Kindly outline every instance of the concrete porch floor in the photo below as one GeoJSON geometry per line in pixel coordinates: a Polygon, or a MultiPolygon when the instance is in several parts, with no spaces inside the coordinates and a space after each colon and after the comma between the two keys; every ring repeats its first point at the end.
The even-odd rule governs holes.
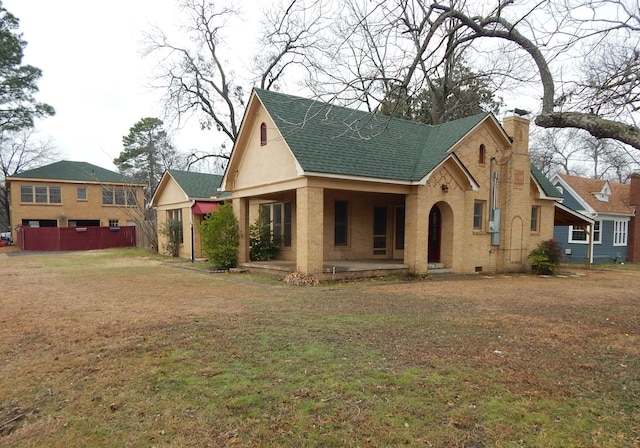
{"type": "MultiPolygon", "coordinates": [[[[401,275],[408,273],[408,265],[404,264],[402,260],[325,260],[323,263],[323,270],[322,274],[317,276],[321,280],[373,277],[395,274],[401,275]]],[[[271,261],[241,263],[240,267],[251,271],[268,273],[283,276],[296,271],[296,261],[270,260],[271,261]]]]}

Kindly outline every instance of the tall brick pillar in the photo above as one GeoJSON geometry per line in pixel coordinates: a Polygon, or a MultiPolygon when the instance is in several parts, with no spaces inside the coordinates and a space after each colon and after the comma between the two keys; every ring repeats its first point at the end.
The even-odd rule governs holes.
{"type": "Polygon", "coordinates": [[[497,266],[499,270],[516,271],[523,269],[528,253],[531,249],[528,238],[531,214],[530,183],[529,130],[530,121],[524,117],[513,114],[504,118],[503,127],[512,140],[511,148],[505,151],[503,159],[498,161],[500,176],[498,186],[498,206],[501,210],[501,244],[499,250],[502,255],[499,259],[497,266]]]}
{"type": "Polygon", "coordinates": [[[640,261],[640,216],[637,215],[640,213],[640,173],[634,173],[631,175],[630,196],[629,205],[635,208],[635,214],[631,219],[629,225],[628,252],[628,261],[640,261]]]}
{"type": "Polygon", "coordinates": [[[323,234],[324,230],[324,224],[323,220],[324,214],[324,196],[323,188],[315,187],[304,187],[296,189],[296,215],[297,243],[296,258],[297,270],[305,274],[317,274],[323,271],[324,244],[323,234]]]}

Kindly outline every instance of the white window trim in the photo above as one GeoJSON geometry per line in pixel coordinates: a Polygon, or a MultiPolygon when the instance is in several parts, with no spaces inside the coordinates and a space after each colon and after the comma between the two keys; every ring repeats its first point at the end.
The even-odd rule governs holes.
{"type": "MultiPolygon", "coordinates": [[[[573,244],[589,244],[590,240],[590,236],[588,233],[586,236],[586,240],[572,240],[574,226],[570,225],[568,235],[568,243],[573,244]]],[[[594,221],[594,228],[596,223],[598,223],[598,234],[599,238],[592,243],[595,244],[601,244],[602,240],[602,221],[594,221]]],[[[593,229],[590,231],[593,232],[593,229]]]]}
{"type": "Polygon", "coordinates": [[[614,220],[613,223],[614,227],[613,234],[613,247],[620,247],[627,246],[628,240],[628,222],[630,221],[624,220],[614,220]],[[621,236],[620,241],[618,241],[618,236],[621,236]],[[622,227],[622,229],[619,228],[622,227]]]}

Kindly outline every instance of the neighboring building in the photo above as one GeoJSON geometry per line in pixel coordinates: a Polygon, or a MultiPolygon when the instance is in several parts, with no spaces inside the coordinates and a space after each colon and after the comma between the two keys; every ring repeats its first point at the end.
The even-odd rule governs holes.
{"type": "Polygon", "coordinates": [[[20,226],[34,228],[61,227],[106,227],[115,228],[135,225],[142,217],[141,213],[144,208],[143,184],[131,182],[120,174],[85,162],[61,161],[33,169],[25,171],[6,178],[10,198],[12,231],[14,240],[16,240],[16,231],[20,226]]]}
{"type": "Polygon", "coordinates": [[[241,237],[238,260],[241,264],[249,261],[249,224],[255,221],[259,207],[268,207],[274,231],[282,236],[283,244],[278,259],[293,261],[297,271],[314,275],[330,272],[331,260],[374,260],[403,263],[410,272],[423,275],[431,269],[444,268],[459,273],[521,271],[528,266],[528,253],[542,241],[552,238],[556,200],[561,196],[547,178],[531,166],[528,150],[529,120],[516,115],[505,118],[503,127],[489,112],[435,126],[392,118],[256,88],[251,95],[222,185],[223,189],[232,192],[234,212],[239,220],[241,237]]]}
{"type": "Polygon", "coordinates": [[[594,220],[593,229],[577,226],[556,226],[553,238],[563,246],[566,260],[574,261],[607,262],[636,261],[640,260],[640,248],[637,244],[633,247],[631,233],[638,234],[634,229],[636,225],[635,210],[640,198],[640,175],[632,175],[631,184],[625,184],[596,179],[583,178],[564,174],[557,174],[552,177],[551,181],[562,195],[564,205],[594,220]],[[589,242],[593,239],[591,253],[589,253],[589,242]],[[632,201],[632,191],[635,191],[636,199],[632,201]]]}
{"type": "Polygon", "coordinates": [[[166,252],[168,237],[165,230],[168,221],[173,220],[181,223],[182,231],[179,236],[180,240],[177,256],[194,259],[203,257],[199,229],[199,225],[207,214],[216,210],[221,203],[231,195],[218,190],[223,176],[178,170],[167,170],[160,181],[150,204],[157,209],[158,247],[160,252],[166,252]]]}

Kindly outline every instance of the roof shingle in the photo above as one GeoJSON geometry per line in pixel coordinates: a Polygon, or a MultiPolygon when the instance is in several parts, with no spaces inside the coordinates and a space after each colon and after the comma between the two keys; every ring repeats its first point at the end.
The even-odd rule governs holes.
{"type": "Polygon", "coordinates": [[[630,185],[603,180],[578,177],[565,174],[559,174],[559,177],[563,179],[592,209],[599,213],[613,213],[632,214],[634,209],[629,206],[630,194],[630,185]],[[593,193],[600,192],[603,188],[607,181],[611,189],[611,194],[608,202],[598,200],[593,193]]]}
{"type": "Polygon", "coordinates": [[[322,102],[261,89],[255,89],[256,94],[277,126],[304,171],[322,173],[410,181],[420,180],[447,157],[450,148],[490,114],[483,113],[435,126],[390,117],[363,111],[332,105],[322,102]]]}
{"type": "Polygon", "coordinates": [[[189,198],[194,199],[205,199],[215,197],[221,197],[228,196],[228,193],[218,191],[223,177],[224,176],[211,174],[186,171],[171,169],[167,171],[179,185],[189,198]]]}
{"type": "Polygon", "coordinates": [[[33,169],[21,172],[12,176],[7,177],[8,180],[21,179],[33,179],[58,180],[87,182],[108,183],[127,184],[144,185],[144,184],[130,179],[117,172],[111,171],[86,162],[66,161],[60,161],[54,163],[33,169]]]}

